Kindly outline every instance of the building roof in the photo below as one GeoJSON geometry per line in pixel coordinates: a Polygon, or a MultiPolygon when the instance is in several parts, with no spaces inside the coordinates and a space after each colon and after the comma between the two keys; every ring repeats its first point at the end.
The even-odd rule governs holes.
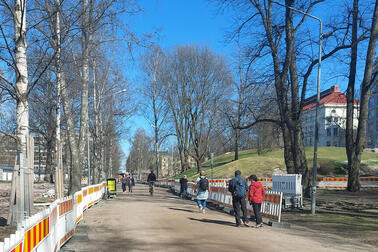
{"type": "MultiPolygon", "coordinates": [[[[320,99],[319,104],[345,104],[347,103],[347,99],[346,95],[339,91],[339,89],[338,85],[335,85],[330,88],[320,93],[320,99]]],[[[316,95],[315,95],[306,99],[304,102],[303,110],[307,110],[316,106],[316,95]]],[[[359,101],[355,99],[353,103],[358,105],[359,101]]]]}

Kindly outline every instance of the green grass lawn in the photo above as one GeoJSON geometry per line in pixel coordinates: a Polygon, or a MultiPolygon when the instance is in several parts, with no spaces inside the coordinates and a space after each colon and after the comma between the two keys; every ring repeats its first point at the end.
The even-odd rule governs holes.
{"type": "MultiPolygon", "coordinates": [[[[259,156],[256,150],[247,150],[239,152],[239,160],[234,161],[234,152],[227,154],[223,154],[214,158],[213,177],[231,177],[234,175],[234,171],[239,169],[242,173],[243,176],[248,176],[251,174],[256,174],[261,177],[270,177],[275,169],[286,170],[283,155],[283,149],[275,149],[272,151],[263,153],[259,156]]],[[[319,175],[345,176],[346,158],[345,148],[339,147],[320,147],[318,151],[319,175]]],[[[378,153],[369,153],[363,153],[362,160],[369,165],[373,165],[378,162],[378,153]]],[[[179,178],[186,174],[190,179],[198,177],[197,168],[192,168],[179,175],[175,176],[175,178],[179,178]]],[[[305,149],[307,158],[308,166],[312,168],[313,156],[313,148],[309,147],[305,149]]],[[[206,172],[208,177],[211,177],[210,161],[207,161],[202,164],[203,168],[206,172]]]]}

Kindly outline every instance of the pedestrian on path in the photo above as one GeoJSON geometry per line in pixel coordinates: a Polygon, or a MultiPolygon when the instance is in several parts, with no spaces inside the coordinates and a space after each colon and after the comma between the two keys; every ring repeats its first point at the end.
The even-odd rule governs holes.
{"type": "Polygon", "coordinates": [[[196,198],[198,207],[200,212],[205,213],[206,205],[206,200],[208,199],[210,190],[209,182],[207,178],[206,179],[206,174],[204,170],[201,170],[200,172],[200,176],[196,181],[197,190],[197,194],[196,198]]]}
{"type": "Polygon", "coordinates": [[[121,181],[122,187],[122,191],[125,192],[126,190],[127,180],[126,175],[122,175],[121,181]]]}
{"type": "Polygon", "coordinates": [[[156,177],[156,176],[153,171],[152,169],[151,172],[148,176],[147,181],[149,185],[149,190],[151,197],[153,194],[154,186],[154,182],[155,183],[157,178],[156,177]]]}
{"type": "Polygon", "coordinates": [[[135,181],[133,175],[131,174],[129,178],[128,188],[129,192],[131,192],[132,194],[133,190],[133,186],[135,186],[135,181]]]}
{"type": "Polygon", "coordinates": [[[180,191],[179,195],[182,199],[184,192],[186,197],[188,194],[189,196],[188,189],[188,182],[187,177],[185,174],[184,177],[180,179],[180,191]]]}
{"type": "Polygon", "coordinates": [[[261,210],[261,205],[264,197],[265,195],[265,190],[263,186],[258,180],[257,176],[253,174],[248,178],[250,178],[252,183],[249,187],[249,201],[253,208],[254,213],[256,222],[256,226],[254,227],[263,227],[261,214],[260,212],[261,210]]]}
{"type": "Polygon", "coordinates": [[[242,211],[243,215],[242,220],[245,226],[249,226],[246,205],[246,194],[248,191],[248,187],[247,183],[245,179],[241,177],[241,173],[239,170],[235,171],[235,177],[229,182],[229,186],[228,190],[232,193],[232,199],[233,207],[236,223],[236,227],[240,227],[241,223],[240,218],[240,208],[242,211]]]}

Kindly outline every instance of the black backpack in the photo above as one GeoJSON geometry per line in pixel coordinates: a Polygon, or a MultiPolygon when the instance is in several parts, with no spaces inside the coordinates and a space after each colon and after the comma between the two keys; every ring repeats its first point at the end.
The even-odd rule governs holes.
{"type": "Polygon", "coordinates": [[[203,191],[204,191],[208,190],[208,183],[209,183],[207,179],[205,178],[200,178],[199,184],[199,188],[203,191]]]}

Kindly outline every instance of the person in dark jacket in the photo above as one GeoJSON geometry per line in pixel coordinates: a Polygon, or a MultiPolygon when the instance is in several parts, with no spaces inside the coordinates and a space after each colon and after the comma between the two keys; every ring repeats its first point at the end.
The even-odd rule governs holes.
{"type": "Polygon", "coordinates": [[[255,214],[256,226],[254,226],[258,228],[263,226],[262,221],[261,212],[260,214],[261,209],[261,205],[264,197],[265,195],[265,190],[263,186],[258,180],[257,176],[253,174],[248,178],[250,178],[252,183],[249,187],[249,199],[248,199],[253,208],[254,214],[255,214]]]}
{"type": "Polygon", "coordinates": [[[126,175],[122,175],[121,181],[122,187],[122,191],[125,192],[126,190],[127,180],[126,175]]]}
{"type": "Polygon", "coordinates": [[[149,191],[152,197],[153,193],[153,190],[154,184],[156,181],[156,176],[153,171],[152,169],[151,172],[148,176],[147,181],[149,185],[149,191]]]}
{"type": "Polygon", "coordinates": [[[134,178],[132,174],[130,174],[129,179],[128,188],[130,193],[131,192],[132,194],[133,190],[133,186],[135,186],[135,182],[134,178]]]}
{"type": "Polygon", "coordinates": [[[180,193],[179,195],[182,199],[184,192],[186,197],[188,194],[189,196],[188,189],[188,182],[187,177],[185,174],[184,177],[180,179],[180,193]]]}
{"type": "Polygon", "coordinates": [[[235,178],[232,179],[229,184],[229,190],[232,194],[232,199],[233,207],[236,223],[236,227],[240,227],[241,223],[240,218],[240,208],[242,209],[243,215],[242,219],[245,226],[249,226],[248,221],[246,205],[246,192],[248,192],[248,187],[247,183],[245,179],[241,177],[241,173],[238,169],[236,172],[235,170],[235,178]]]}

